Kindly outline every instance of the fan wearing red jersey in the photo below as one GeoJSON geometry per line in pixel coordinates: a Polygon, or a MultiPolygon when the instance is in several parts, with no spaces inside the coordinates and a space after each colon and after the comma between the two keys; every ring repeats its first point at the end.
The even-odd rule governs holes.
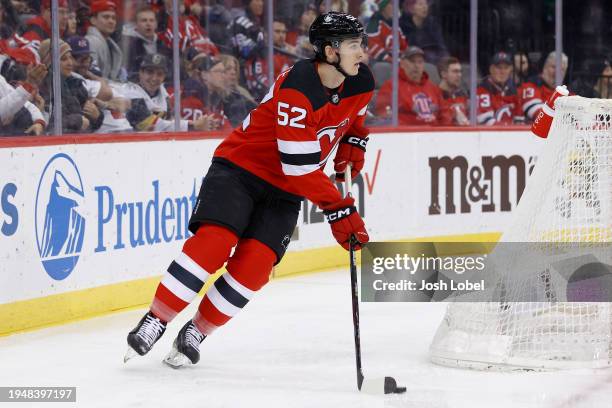
{"type": "Polygon", "coordinates": [[[504,52],[498,52],[493,56],[489,69],[489,75],[482,80],[477,89],[478,104],[477,115],[477,123],[483,125],[506,125],[511,124],[518,120],[521,116],[516,114],[518,109],[518,98],[516,88],[511,78],[512,72],[512,60],[509,53],[504,52]]]}
{"type": "Polygon", "coordinates": [[[343,197],[322,169],[339,144],[334,160],[336,172],[343,172],[349,164],[355,173],[362,169],[368,131],[364,125],[366,110],[374,89],[374,81],[371,73],[363,61],[365,57],[363,25],[354,17],[343,13],[331,12],[319,16],[311,26],[309,36],[316,53],[315,59],[300,61],[279,76],[261,102],[216,149],[212,163],[204,180],[188,227],[194,235],[187,239],[180,254],[169,267],[157,289],[150,310],[128,335],[128,350],[125,361],[137,354],[145,355],[165,331],[166,325],[194,299],[208,278],[225,264],[227,271],[216,280],[202,300],[195,316],[184,325],[174,342],[172,350],[164,361],[173,367],[198,363],[200,343],[239,312],[268,280],[273,266],[281,261],[296,225],[303,197],[323,209],[337,243],[348,249],[350,237],[355,236],[358,248],[370,240],[362,219],[356,210],[353,199],[343,197]]]}
{"type": "MultiPolygon", "coordinates": [[[[555,86],[556,56],[555,52],[551,52],[547,57],[543,65],[541,73],[535,77],[524,82],[518,89],[519,106],[523,114],[528,122],[533,122],[543,108],[545,103],[553,94],[555,90],[555,86]]],[[[565,77],[568,65],[568,56],[562,53],[561,60],[561,67],[562,77],[565,77]]]]}

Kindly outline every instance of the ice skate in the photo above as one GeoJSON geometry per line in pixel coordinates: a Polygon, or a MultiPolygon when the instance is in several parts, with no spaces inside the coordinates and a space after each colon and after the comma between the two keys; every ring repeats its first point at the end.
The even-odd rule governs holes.
{"type": "Polygon", "coordinates": [[[141,355],[142,356],[149,352],[155,343],[163,334],[166,328],[166,324],[149,312],[143,316],[143,317],[135,328],[127,335],[128,349],[124,357],[124,363],[137,355],[141,355]]]}
{"type": "Polygon", "coordinates": [[[174,340],[172,349],[164,359],[164,363],[174,368],[179,368],[183,366],[196,364],[200,360],[199,346],[206,336],[200,332],[194,324],[192,320],[189,320],[179,332],[176,339],[174,340]]]}

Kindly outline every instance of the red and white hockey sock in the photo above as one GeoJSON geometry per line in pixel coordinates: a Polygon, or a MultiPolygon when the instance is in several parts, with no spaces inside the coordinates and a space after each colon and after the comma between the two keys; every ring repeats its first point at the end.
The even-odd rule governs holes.
{"type": "Polygon", "coordinates": [[[153,314],[163,321],[169,322],[189,304],[197,295],[210,275],[214,273],[221,268],[228,258],[232,248],[236,245],[238,239],[234,233],[225,228],[213,225],[202,225],[194,236],[190,237],[185,243],[181,254],[171,263],[158,286],[155,296],[150,309],[153,314]]]}
{"type": "Polygon", "coordinates": [[[259,289],[267,283],[273,266],[276,261],[276,255],[269,247],[254,239],[246,239],[240,241],[233,256],[229,260],[226,268],[228,272],[224,273],[210,288],[203,299],[193,320],[199,331],[208,336],[216,329],[226,323],[244,307],[259,289]]]}

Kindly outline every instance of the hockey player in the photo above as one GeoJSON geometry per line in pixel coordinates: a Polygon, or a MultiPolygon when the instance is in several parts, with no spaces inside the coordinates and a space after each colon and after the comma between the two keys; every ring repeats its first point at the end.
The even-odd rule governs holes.
{"type": "Polygon", "coordinates": [[[214,283],[201,302],[196,315],[183,326],[173,344],[173,348],[164,361],[174,367],[199,362],[199,343],[239,312],[268,280],[273,266],[281,261],[297,221],[303,196],[323,210],[338,243],[348,250],[350,237],[355,236],[357,250],[370,239],[351,196],[344,198],[322,170],[327,160],[340,144],[334,159],[336,173],[342,173],[350,163],[354,176],[362,169],[368,132],[364,125],[366,110],[374,88],[374,80],[367,66],[363,64],[365,36],[363,26],[355,17],[343,13],[331,12],[319,16],[311,26],[309,36],[316,52],[316,59],[299,61],[289,70],[282,73],[262,101],[218,147],[203,183],[189,223],[190,230],[194,235],[187,240],[180,255],[172,262],[158,287],[149,311],[127,337],[129,348],[124,361],[137,354],[145,355],[165,331],[167,324],[195,298],[207,279],[227,262],[226,272],[214,283]]]}

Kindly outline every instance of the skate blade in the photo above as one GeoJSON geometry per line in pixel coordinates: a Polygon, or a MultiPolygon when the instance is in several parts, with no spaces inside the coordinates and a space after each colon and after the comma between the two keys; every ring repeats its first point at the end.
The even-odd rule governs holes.
{"type": "Polygon", "coordinates": [[[173,348],[164,359],[163,363],[175,369],[178,369],[184,366],[191,365],[192,364],[188,357],[181,353],[175,348],[173,348]]]}
{"type": "Polygon", "coordinates": [[[124,356],[124,363],[125,363],[134,357],[138,355],[138,354],[134,349],[129,346],[124,356]]]}

